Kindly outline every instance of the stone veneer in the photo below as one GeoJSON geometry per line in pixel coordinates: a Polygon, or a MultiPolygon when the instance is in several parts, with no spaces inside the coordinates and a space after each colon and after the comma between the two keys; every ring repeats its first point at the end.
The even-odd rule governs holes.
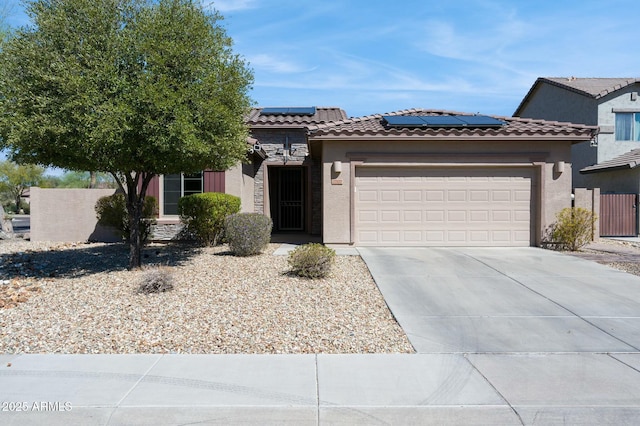
{"type": "Polygon", "coordinates": [[[311,175],[311,213],[311,218],[312,226],[310,232],[315,235],[321,234],[321,166],[308,155],[306,136],[306,130],[302,129],[252,129],[252,137],[256,139],[267,154],[267,158],[256,166],[254,200],[255,212],[264,213],[265,170],[265,163],[269,163],[281,165],[285,164],[284,151],[287,142],[293,155],[289,155],[287,163],[294,162],[299,165],[310,167],[311,175]]]}
{"type": "Polygon", "coordinates": [[[153,225],[152,229],[151,240],[156,241],[165,241],[178,239],[179,236],[184,226],[182,223],[178,222],[179,223],[161,223],[153,225]]]}

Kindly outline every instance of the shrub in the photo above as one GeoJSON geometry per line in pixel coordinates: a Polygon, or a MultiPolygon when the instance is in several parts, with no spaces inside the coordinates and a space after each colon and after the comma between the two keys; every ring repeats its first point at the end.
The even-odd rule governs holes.
{"type": "Polygon", "coordinates": [[[221,242],[224,234],[224,222],[226,217],[232,214],[238,213],[240,209],[240,198],[232,195],[221,193],[202,193],[182,197],[178,202],[178,206],[180,217],[188,232],[194,236],[197,240],[207,246],[216,245],[221,242]]]}
{"type": "Polygon", "coordinates": [[[272,226],[272,220],[268,217],[262,214],[256,213],[238,213],[226,217],[224,230],[226,239],[233,254],[239,256],[248,256],[258,254],[267,247],[270,241],[272,226]]]}
{"type": "Polygon", "coordinates": [[[150,266],[144,271],[139,288],[139,292],[147,294],[163,292],[168,291],[173,289],[173,274],[170,268],[165,266],[150,266]]]}
{"type": "Polygon", "coordinates": [[[314,278],[322,278],[327,276],[335,259],[335,251],[321,244],[311,243],[302,245],[291,251],[288,258],[288,262],[292,269],[292,273],[301,277],[314,278]]]}
{"type": "Polygon", "coordinates": [[[559,245],[559,249],[567,249],[573,251],[577,250],[592,240],[594,230],[594,226],[597,216],[587,209],[581,208],[565,208],[556,215],[557,222],[553,225],[551,235],[553,242],[559,245]]]}
{"type": "MultiPolygon", "coordinates": [[[[129,215],[126,206],[125,194],[117,193],[110,196],[101,197],[97,202],[95,208],[99,224],[111,227],[117,230],[122,237],[128,242],[130,238],[129,215]]],[[[143,216],[140,227],[141,240],[143,244],[147,242],[151,233],[152,227],[155,222],[155,217],[157,213],[157,202],[155,197],[151,196],[146,196],[144,201],[143,216]]]]}

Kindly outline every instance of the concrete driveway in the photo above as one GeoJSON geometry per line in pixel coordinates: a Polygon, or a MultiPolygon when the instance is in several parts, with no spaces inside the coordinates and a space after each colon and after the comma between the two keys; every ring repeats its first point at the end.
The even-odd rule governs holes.
{"type": "Polygon", "coordinates": [[[538,248],[488,248],[466,249],[434,248],[360,248],[360,252],[391,310],[419,353],[523,353],[538,352],[565,353],[638,352],[640,347],[640,278],[596,263],[538,248]]]}
{"type": "MultiPolygon", "coordinates": [[[[584,259],[536,248],[359,248],[360,252],[390,308],[418,353],[428,356],[448,354],[465,358],[509,406],[522,424],[637,424],[640,412],[640,278],[584,259]]],[[[459,372],[452,372],[448,379],[459,376],[459,372]]]]}

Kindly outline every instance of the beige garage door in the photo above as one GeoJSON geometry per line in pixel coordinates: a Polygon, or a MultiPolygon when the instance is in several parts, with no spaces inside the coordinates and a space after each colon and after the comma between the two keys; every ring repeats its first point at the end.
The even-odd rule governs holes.
{"type": "Polygon", "coordinates": [[[531,169],[499,168],[459,168],[451,169],[429,168],[378,168],[358,167],[356,171],[355,225],[356,243],[360,245],[398,246],[531,246],[532,174],[531,169]]]}

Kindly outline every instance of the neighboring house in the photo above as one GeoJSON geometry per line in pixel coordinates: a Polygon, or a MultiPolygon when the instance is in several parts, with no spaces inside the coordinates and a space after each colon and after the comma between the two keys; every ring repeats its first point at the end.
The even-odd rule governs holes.
{"type": "Polygon", "coordinates": [[[640,90],[640,78],[580,78],[570,77],[568,78],[538,78],[515,112],[514,116],[585,124],[600,127],[597,142],[587,142],[574,145],[572,149],[573,173],[573,187],[600,188],[602,193],[640,193],[640,142],[640,100],[637,95],[640,90]]]}

